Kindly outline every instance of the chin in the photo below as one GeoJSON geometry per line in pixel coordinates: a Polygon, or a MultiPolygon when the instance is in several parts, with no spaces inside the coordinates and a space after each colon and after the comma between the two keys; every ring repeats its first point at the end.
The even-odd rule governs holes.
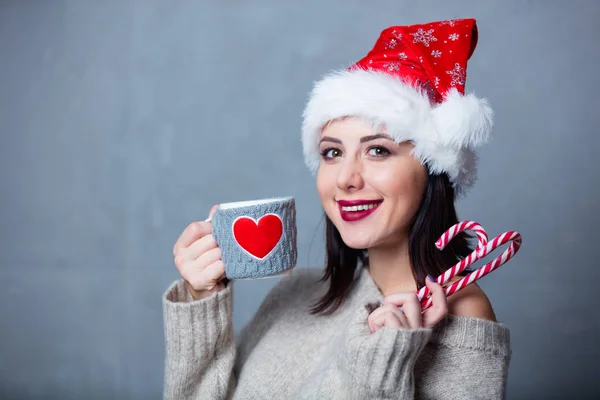
{"type": "Polygon", "coordinates": [[[352,249],[365,250],[366,250],[370,247],[369,244],[364,241],[350,241],[346,240],[342,239],[347,246],[352,249]]]}
{"type": "MultiPolygon", "coordinates": [[[[355,223],[349,223],[339,218],[339,215],[333,215],[327,213],[330,220],[338,231],[343,242],[349,247],[353,249],[368,249],[378,244],[376,228],[363,225],[362,227],[356,226],[351,226],[355,223]]],[[[333,211],[337,213],[337,209],[333,211]]]]}
{"type": "Polygon", "coordinates": [[[341,237],[344,243],[349,247],[353,249],[368,249],[375,246],[377,244],[375,240],[369,235],[365,235],[364,233],[355,233],[346,231],[342,231],[338,228],[341,237]]]}

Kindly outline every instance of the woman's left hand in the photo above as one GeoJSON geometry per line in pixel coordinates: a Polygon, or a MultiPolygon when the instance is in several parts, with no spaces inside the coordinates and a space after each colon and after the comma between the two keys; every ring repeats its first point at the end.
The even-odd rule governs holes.
{"type": "Polygon", "coordinates": [[[404,292],[394,293],[386,297],[383,305],[373,311],[368,318],[368,324],[372,334],[384,326],[399,329],[407,329],[430,328],[434,326],[443,318],[447,315],[448,311],[447,300],[444,288],[436,282],[426,278],[426,284],[432,294],[432,306],[423,313],[421,311],[421,305],[415,292],[404,292]]]}

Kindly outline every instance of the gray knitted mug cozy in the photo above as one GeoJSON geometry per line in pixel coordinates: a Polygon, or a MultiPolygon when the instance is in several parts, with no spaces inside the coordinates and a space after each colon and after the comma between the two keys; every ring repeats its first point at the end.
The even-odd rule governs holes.
{"type": "Polygon", "coordinates": [[[262,278],[278,275],[295,267],[297,260],[297,242],[295,201],[293,197],[287,197],[250,201],[221,204],[211,218],[212,222],[212,233],[221,251],[227,278],[232,279],[262,278]]]}

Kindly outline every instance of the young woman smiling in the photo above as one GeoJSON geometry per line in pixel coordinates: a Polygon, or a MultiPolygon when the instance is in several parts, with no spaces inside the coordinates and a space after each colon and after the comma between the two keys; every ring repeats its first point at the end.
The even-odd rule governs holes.
{"type": "Polygon", "coordinates": [[[465,234],[459,235],[441,252],[433,245],[440,235],[457,221],[454,200],[475,182],[475,148],[489,140],[492,112],[485,100],[464,93],[466,64],[477,44],[477,28],[474,19],[465,19],[386,28],[367,56],[346,70],[333,72],[316,83],[304,113],[302,132],[303,148],[307,166],[316,174],[317,188],[326,216],[326,270],[296,268],[291,276],[283,278],[269,293],[251,322],[243,329],[236,346],[232,328],[232,283],[222,282],[223,265],[208,222],[196,222],[187,227],[174,246],[175,262],[183,277],[168,289],[163,299],[166,337],[165,398],[276,398],[337,399],[430,398],[435,399],[504,398],[510,351],[509,329],[497,321],[490,303],[478,285],[472,285],[447,299],[443,288],[432,279],[472,251],[465,234]],[[423,313],[415,292],[426,284],[432,292],[433,306],[423,313]]]}

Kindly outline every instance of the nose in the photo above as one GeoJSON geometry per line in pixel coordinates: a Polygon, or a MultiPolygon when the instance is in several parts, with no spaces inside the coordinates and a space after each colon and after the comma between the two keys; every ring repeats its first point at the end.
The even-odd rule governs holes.
{"type": "Polygon", "coordinates": [[[337,178],[337,185],[340,190],[347,191],[353,191],[362,189],[364,183],[362,175],[362,164],[359,159],[355,158],[346,157],[340,167],[337,178]]]}

